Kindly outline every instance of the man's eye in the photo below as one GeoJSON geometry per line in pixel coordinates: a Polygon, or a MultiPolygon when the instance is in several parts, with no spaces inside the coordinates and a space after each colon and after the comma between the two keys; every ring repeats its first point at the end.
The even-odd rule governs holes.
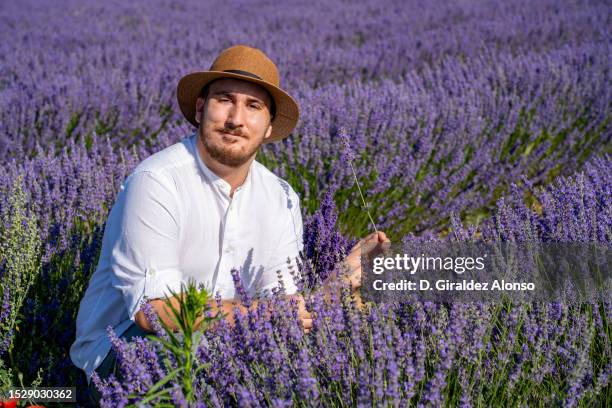
{"type": "Polygon", "coordinates": [[[256,109],[260,109],[260,105],[258,104],[252,104],[249,106],[256,109]]]}

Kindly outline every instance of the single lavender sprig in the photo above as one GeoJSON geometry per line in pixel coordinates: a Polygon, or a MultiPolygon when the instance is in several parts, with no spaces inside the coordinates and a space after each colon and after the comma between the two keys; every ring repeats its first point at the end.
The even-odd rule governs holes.
{"type": "Polygon", "coordinates": [[[343,160],[347,161],[352,171],[353,177],[358,189],[365,210],[376,233],[378,233],[378,230],[373,219],[369,210],[369,204],[366,202],[359,183],[356,173],[352,164],[352,162],[355,158],[355,157],[350,145],[347,130],[343,127],[339,128],[338,136],[340,137],[342,146],[341,153],[343,160]]]}

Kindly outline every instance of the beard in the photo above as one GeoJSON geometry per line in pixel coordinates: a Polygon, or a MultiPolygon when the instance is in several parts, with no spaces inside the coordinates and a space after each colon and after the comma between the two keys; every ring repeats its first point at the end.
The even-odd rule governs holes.
{"type": "MultiPolygon", "coordinates": [[[[201,124],[198,130],[200,138],[205,149],[212,158],[224,165],[231,167],[239,167],[245,163],[255,155],[259,148],[263,143],[263,138],[259,143],[254,145],[250,149],[248,146],[240,149],[233,148],[234,143],[227,145],[223,144],[223,142],[216,144],[212,139],[211,135],[205,130],[201,124]]],[[[229,133],[236,134],[230,130],[225,130],[229,133]]]]}

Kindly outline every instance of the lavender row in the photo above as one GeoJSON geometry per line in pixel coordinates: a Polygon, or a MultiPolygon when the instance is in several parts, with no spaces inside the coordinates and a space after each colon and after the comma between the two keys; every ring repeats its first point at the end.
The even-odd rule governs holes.
{"type": "MultiPolygon", "coordinates": [[[[387,306],[372,306],[361,311],[346,297],[331,305],[315,297],[310,306],[317,316],[313,332],[303,335],[295,316],[283,311],[292,308],[279,299],[270,306],[272,320],[264,319],[265,307],[238,320],[234,328],[223,325],[207,332],[198,349],[200,364],[206,365],[194,386],[198,403],[187,405],[180,384],[171,384],[174,406],[338,406],[342,405],[439,406],[444,405],[479,406],[504,405],[514,403],[572,406],[602,403],[612,367],[603,353],[610,353],[610,342],[603,328],[612,316],[610,305],[592,306],[583,311],[557,304],[487,306],[478,304],[445,306],[440,304],[416,303],[387,306]]],[[[121,407],[134,402],[166,374],[158,349],[145,339],[130,346],[112,336],[124,380],[120,383],[113,378],[97,383],[103,394],[102,406],[121,407]]]]}
{"type": "Polygon", "coordinates": [[[19,158],[20,147],[30,154],[36,141],[49,148],[79,134],[86,134],[95,129],[98,134],[109,133],[114,140],[130,145],[151,137],[168,122],[180,119],[174,96],[176,80],[186,72],[208,68],[217,52],[231,44],[245,43],[264,49],[278,65],[289,93],[299,92],[302,87],[318,88],[331,82],[342,83],[358,78],[367,81],[388,78],[396,80],[442,63],[448,56],[471,63],[484,49],[519,57],[528,52],[547,53],[560,48],[609,43],[608,23],[609,6],[604,2],[513,1],[471,2],[456,3],[441,1],[428,2],[426,7],[419,2],[372,1],[362,2],[284,2],[280,3],[227,1],[175,3],[166,2],[72,1],[63,2],[29,1],[5,4],[0,11],[0,31],[4,40],[0,47],[0,158],[10,154],[19,158]],[[235,15],[249,15],[246,19],[236,20],[235,15]]]}
{"type": "Polygon", "coordinates": [[[610,170],[612,166],[612,156],[607,155],[603,157],[594,159],[575,175],[558,181],[554,185],[536,189],[527,182],[521,187],[512,185],[512,194],[499,200],[495,216],[481,227],[483,240],[527,241],[536,239],[545,242],[599,242],[612,243],[612,178],[610,170]]]}
{"type": "Polygon", "coordinates": [[[524,176],[533,184],[547,183],[560,175],[572,174],[590,156],[610,151],[611,140],[609,46],[588,46],[568,48],[546,54],[530,53],[520,56],[483,53],[466,63],[450,57],[438,67],[411,74],[401,81],[383,81],[379,84],[352,83],[343,85],[328,85],[316,90],[308,89],[303,95],[305,120],[299,125],[296,136],[288,139],[281,145],[266,146],[262,160],[297,187],[307,208],[311,211],[318,205],[319,193],[332,185],[339,188],[336,199],[346,215],[341,222],[350,221],[352,235],[362,234],[368,226],[350,168],[340,154],[340,132],[346,132],[355,158],[353,163],[378,223],[399,235],[445,225],[453,212],[476,222],[487,214],[487,210],[516,183],[524,176]]]}

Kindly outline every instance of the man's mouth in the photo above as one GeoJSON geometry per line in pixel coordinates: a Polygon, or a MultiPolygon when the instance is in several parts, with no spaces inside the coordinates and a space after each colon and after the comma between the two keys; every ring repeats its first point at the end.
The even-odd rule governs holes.
{"type": "Polygon", "coordinates": [[[244,137],[240,134],[228,133],[229,132],[220,131],[219,133],[225,138],[234,140],[244,137]]]}

